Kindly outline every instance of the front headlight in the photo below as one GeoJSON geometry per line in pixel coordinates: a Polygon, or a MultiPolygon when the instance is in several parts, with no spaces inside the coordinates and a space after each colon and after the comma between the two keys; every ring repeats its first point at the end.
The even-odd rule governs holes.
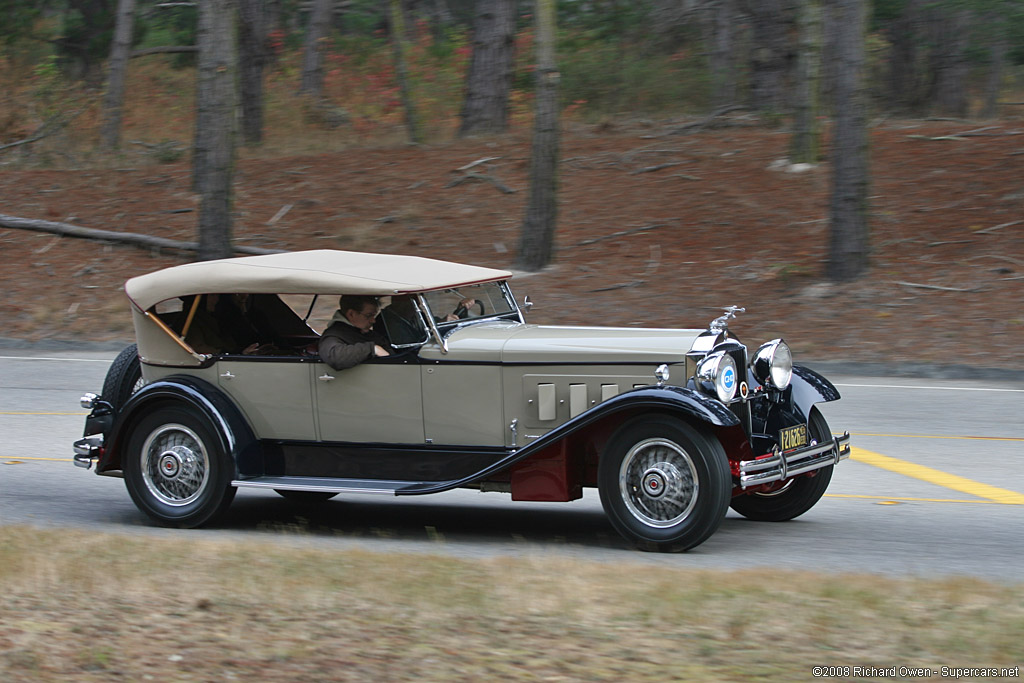
{"type": "Polygon", "coordinates": [[[696,379],[704,390],[709,393],[714,392],[718,399],[724,403],[730,401],[735,397],[738,385],[736,364],[732,357],[722,350],[708,355],[698,363],[696,371],[696,379]]]}
{"type": "Polygon", "coordinates": [[[789,386],[792,377],[793,363],[791,350],[782,339],[776,339],[762,345],[755,353],[751,363],[751,371],[759,383],[779,390],[784,389],[789,386]]]}

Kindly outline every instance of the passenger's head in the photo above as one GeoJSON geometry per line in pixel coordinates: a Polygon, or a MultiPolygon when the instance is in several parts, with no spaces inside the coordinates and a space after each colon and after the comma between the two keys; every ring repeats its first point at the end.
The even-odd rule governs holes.
{"type": "Polygon", "coordinates": [[[412,295],[402,295],[392,297],[388,310],[398,314],[405,318],[410,319],[416,315],[416,310],[412,295]]]}
{"type": "Polygon", "coordinates": [[[380,305],[377,297],[366,295],[343,295],[339,301],[339,308],[343,316],[354,326],[366,333],[371,330],[380,311],[380,305]]]}

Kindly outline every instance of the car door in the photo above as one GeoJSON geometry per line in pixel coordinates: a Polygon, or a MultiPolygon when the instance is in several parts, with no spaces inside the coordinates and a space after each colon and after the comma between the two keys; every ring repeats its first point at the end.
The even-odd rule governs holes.
{"type": "Polygon", "coordinates": [[[344,370],[335,370],[323,362],[315,363],[314,381],[320,437],[321,441],[381,444],[424,444],[423,405],[419,365],[410,360],[396,357],[372,360],[344,370]]]}
{"type": "Polygon", "coordinates": [[[316,438],[311,377],[314,363],[302,358],[269,358],[245,356],[224,356],[217,361],[216,367],[218,386],[227,393],[247,417],[258,438],[266,439],[312,440],[316,438]]]}

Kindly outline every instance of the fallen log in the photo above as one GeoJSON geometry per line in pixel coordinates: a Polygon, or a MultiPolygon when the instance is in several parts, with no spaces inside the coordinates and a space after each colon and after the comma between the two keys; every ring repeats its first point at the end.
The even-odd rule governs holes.
{"type": "MultiPolygon", "coordinates": [[[[10,215],[0,214],[0,226],[10,228],[42,232],[71,237],[119,243],[141,248],[185,252],[196,252],[199,248],[198,242],[186,242],[137,233],[111,231],[84,227],[67,223],[25,218],[10,215]]],[[[286,252],[287,250],[262,248],[249,246],[232,246],[235,252],[248,255],[261,255],[286,252]]]]}
{"type": "Polygon", "coordinates": [[[169,54],[192,53],[198,53],[198,46],[157,46],[159,47],[146,48],[135,50],[130,53],[129,57],[134,58],[157,54],[169,54]]]}

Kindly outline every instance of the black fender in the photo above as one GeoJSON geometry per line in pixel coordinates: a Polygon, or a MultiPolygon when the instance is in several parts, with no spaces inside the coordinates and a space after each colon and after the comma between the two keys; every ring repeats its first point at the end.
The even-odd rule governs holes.
{"type": "Polygon", "coordinates": [[[794,366],[791,384],[792,388],[792,400],[807,413],[815,403],[834,401],[840,399],[840,394],[836,387],[827,379],[818,373],[803,366],[794,366]]]}
{"type": "Polygon", "coordinates": [[[239,409],[219,388],[204,380],[187,375],[173,375],[144,386],[127,401],[116,417],[106,441],[106,448],[97,465],[97,474],[122,469],[121,457],[128,440],[131,428],[139,416],[144,414],[160,403],[185,404],[202,413],[211,423],[220,441],[219,446],[233,458],[236,464],[235,479],[241,472],[248,476],[261,475],[263,467],[259,443],[252,429],[239,409]]]}
{"type": "MultiPolygon", "coordinates": [[[[794,366],[790,385],[786,390],[779,392],[773,400],[763,400],[753,409],[755,441],[758,439],[757,434],[762,433],[769,435],[772,443],[779,429],[794,425],[808,422],[810,411],[816,403],[835,401],[840,398],[840,393],[830,381],[818,373],[803,366],[794,366]]],[[[760,447],[761,452],[770,446],[765,445],[760,447]]]]}
{"type": "Polygon", "coordinates": [[[595,426],[603,421],[614,420],[616,425],[637,414],[656,412],[679,415],[691,423],[703,423],[720,435],[721,431],[737,430],[745,441],[745,436],[739,418],[722,403],[688,388],[667,385],[645,387],[618,394],[558,426],[529,444],[513,450],[490,466],[462,479],[454,481],[422,483],[396,491],[396,495],[416,495],[444,491],[485,479],[577,433],[595,426]]]}

